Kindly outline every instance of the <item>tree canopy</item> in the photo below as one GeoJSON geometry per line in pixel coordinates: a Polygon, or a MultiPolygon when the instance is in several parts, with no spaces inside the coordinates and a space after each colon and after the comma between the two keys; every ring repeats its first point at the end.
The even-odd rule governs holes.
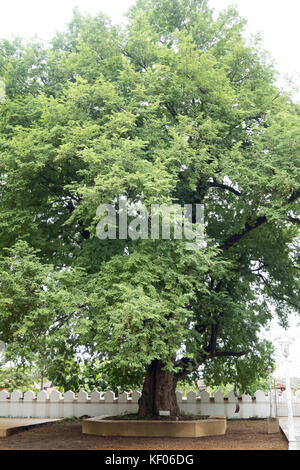
{"type": "Polygon", "coordinates": [[[29,358],[44,351],[53,356],[75,355],[80,350],[106,362],[112,382],[127,388],[142,382],[156,364],[176,382],[204,365],[207,377],[211,382],[255,379],[262,375],[272,347],[258,335],[276,314],[282,325],[287,325],[289,313],[299,308],[300,107],[276,86],[277,73],[257,38],[245,39],[245,22],[233,7],[215,17],[206,0],[138,0],[128,13],[126,26],[115,26],[102,13],[94,17],[76,12],[66,32],[57,34],[49,45],[2,40],[0,44],[0,75],[5,80],[6,102],[0,106],[0,225],[1,229],[0,338],[8,343],[12,356],[29,358]],[[104,202],[117,206],[119,194],[149,207],[153,204],[204,204],[207,248],[189,252],[181,240],[100,240],[96,235],[97,207],[104,202]]]}

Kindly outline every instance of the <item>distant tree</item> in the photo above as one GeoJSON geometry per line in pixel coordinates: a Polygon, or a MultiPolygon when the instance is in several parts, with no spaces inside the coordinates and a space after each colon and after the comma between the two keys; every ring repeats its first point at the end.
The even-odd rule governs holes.
{"type": "Polygon", "coordinates": [[[39,371],[28,367],[6,366],[0,368],[0,388],[3,388],[9,392],[13,392],[15,390],[19,390],[23,392],[34,389],[34,383],[39,381],[39,371]]]}
{"type": "Polygon", "coordinates": [[[258,390],[269,391],[269,373],[268,368],[270,367],[275,371],[275,364],[272,360],[272,350],[267,343],[265,350],[261,349],[260,356],[249,353],[237,361],[235,359],[223,361],[219,360],[217,364],[211,362],[207,364],[204,370],[204,381],[210,390],[214,390],[227,391],[234,390],[237,395],[247,394],[252,395],[258,390]]]}

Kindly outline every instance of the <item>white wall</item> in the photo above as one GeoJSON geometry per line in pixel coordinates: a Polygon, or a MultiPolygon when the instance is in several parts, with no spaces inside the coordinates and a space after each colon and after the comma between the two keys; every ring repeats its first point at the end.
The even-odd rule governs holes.
{"type": "MultiPolygon", "coordinates": [[[[77,396],[72,392],[66,392],[63,397],[59,391],[53,391],[49,398],[45,390],[36,394],[30,390],[23,394],[17,390],[10,394],[5,391],[0,391],[0,417],[66,418],[87,416],[98,416],[103,415],[112,416],[127,412],[134,413],[138,411],[138,400],[141,392],[133,392],[132,397],[125,392],[117,398],[111,390],[105,393],[94,391],[90,396],[84,391],[80,391],[77,396]]],[[[209,415],[225,415],[230,419],[267,418],[270,414],[270,403],[264,392],[258,391],[253,396],[243,395],[239,401],[240,408],[239,413],[235,413],[237,400],[232,391],[225,398],[221,392],[216,392],[213,398],[208,393],[204,391],[197,398],[194,392],[189,392],[185,398],[180,392],[176,392],[179,408],[186,413],[209,415]]],[[[287,416],[286,392],[282,396],[277,398],[277,416],[287,416]]],[[[300,389],[293,398],[293,408],[294,416],[300,416],[300,389]]]]}

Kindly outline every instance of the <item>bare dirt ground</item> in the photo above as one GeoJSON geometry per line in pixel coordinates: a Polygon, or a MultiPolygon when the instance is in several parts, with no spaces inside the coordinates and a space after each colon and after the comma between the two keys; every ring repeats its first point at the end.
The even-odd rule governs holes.
{"type": "Polygon", "coordinates": [[[149,438],[109,437],[90,436],[81,434],[81,421],[64,421],[37,427],[0,439],[0,450],[166,450],[285,450],[289,449],[286,440],[282,434],[268,435],[266,431],[266,420],[259,420],[244,421],[246,420],[228,421],[228,425],[226,435],[222,436],[198,438],[149,438]]]}

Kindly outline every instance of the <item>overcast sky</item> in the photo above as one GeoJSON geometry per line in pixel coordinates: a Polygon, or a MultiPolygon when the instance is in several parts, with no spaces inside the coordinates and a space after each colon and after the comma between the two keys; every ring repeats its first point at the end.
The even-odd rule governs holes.
{"type": "MultiPolygon", "coordinates": [[[[300,85],[300,63],[298,58],[299,54],[300,34],[299,20],[300,16],[300,0],[240,0],[210,0],[210,5],[218,10],[225,8],[235,2],[241,14],[248,20],[250,32],[262,32],[265,47],[270,51],[277,64],[282,76],[288,75],[296,77],[295,81],[300,85]]],[[[72,9],[77,6],[80,11],[94,13],[101,11],[111,17],[114,22],[121,22],[123,15],[134,2],[134,0],[53,0],[49,1],[35,0],[10,0],[1,2],[0,11],[0,37],[8,37],[13,35],[27,37],[37,36],[42,39],[49,39],[58,31],[63,29],[72,16],[72,9]]],[[[295,94],[295,98],[300,101],[300,93],[295,94]]],[[[281,79],[280,86],[285,83],[281,79]]]]}
{"type": "MultiPolygon", "coordinates": [[[[300,0],[239,0],[210,0],[210,5],[219,11],[234,3],[238,8],[240,12],[248,21],[248,30],[253,33],[261,32],[265,48],[269,50],[277,65],[277,69],[281,74],[280,86],[285,86],[284,76],[294,77],[294,83],[300,87],[300,63],[299,59],[300,29],[299,25],[300,17],[300,0]]],[[[72,10],[76,7],[82,12],[96,13],[101,11],[108,15],[115,22],[121,22],[123,15],[134,2],[134,0],[53,0],[49,1],[37,0],[8,0],[1,2],[0,11],[0,38],[18,36],[29,38],[36,36],[45,40],[49,39],[58,31],[63,30],[72,17],[72,10]]],[[[292,322],[291,336],[296,339],[292,351],[292,374],[300,377],[300,328],[296,326],[300,321],[295,317],[292,322]]],[[[273,339],[281,335],[281,330],[277,327],[275,322],[268,336],[273,339]]],[[[295,91],[294,96],[296,100],[300,102],[300,93],[295,91]]]]}

